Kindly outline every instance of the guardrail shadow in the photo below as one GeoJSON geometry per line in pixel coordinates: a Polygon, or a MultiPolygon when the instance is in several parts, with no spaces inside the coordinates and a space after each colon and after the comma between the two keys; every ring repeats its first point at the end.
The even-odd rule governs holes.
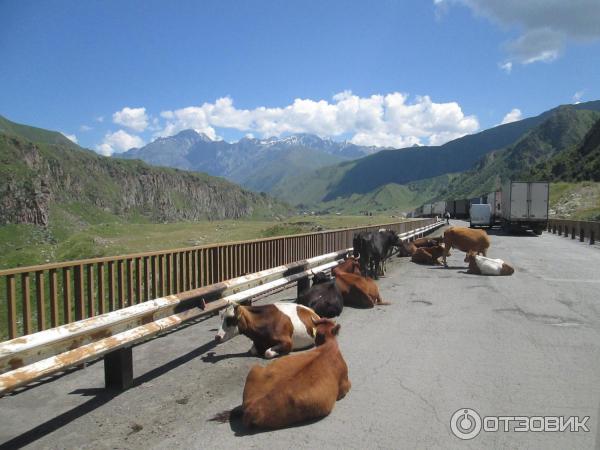
{"type": "MultiPolygon", "coordinates": [[[[56,431],[75,420],[89,413],[106,404],[120,395],[123,391],[116,391],[103,388],[75,389],[69,394],[77,394],[91,397],[88,401],[73,408],[5,442],[0,444],[0,450],[11,450],[29,445],[49,434],[56,431]]],[[[131,389],[139,386],[165,374],[170,371],[202,355],[215,347],[218,343],[211,341],[159,367],[153,369],[134,379],[131,389]]]]}

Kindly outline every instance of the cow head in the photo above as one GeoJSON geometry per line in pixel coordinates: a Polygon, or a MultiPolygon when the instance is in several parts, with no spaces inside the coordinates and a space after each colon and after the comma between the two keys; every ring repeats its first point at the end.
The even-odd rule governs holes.
{"type": "Polygon", "coordinates": [[[327,274],[324,272],[318,272],[314,274],[313,279],[313,285],[314,285],[327,282],[331,280],[331,276],[327,274]]]}
{"type": "Polygon", "coordinates": [[[229,340],[239,334],[238,324],[240,316],[240,305],[232,302],[227,307],[220,315],[222,322],[220,327],[215,337],[215,341],[219,343],[229,340]]]}
{"type": "Polygon", "coordinates": [[[319,346],[335,338],[339,333],[341,326],[333,321],[326,318],[322,318],[318,320],[313,319],[313,323],[315,326],[315,345],[319,346]]]}

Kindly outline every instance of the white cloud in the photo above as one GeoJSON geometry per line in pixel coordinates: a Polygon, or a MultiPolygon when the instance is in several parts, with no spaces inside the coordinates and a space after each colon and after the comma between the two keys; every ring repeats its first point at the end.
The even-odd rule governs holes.
{"type": "Polygon", "coordinates": [[[516,108],[515,108],[505,115],[501,123],[501,124],[505,124],[517,121],[522,119],[522,113],[520,109],[516,108]]]}
{"type": "Polygon", "coordinates": [[[121,153],[133,147],[140,147],[144,145],[144,141],[138,136],[129,134],[123,130],[119,130],[113,133],[107,133],[104,138],[102,143],[96,146],[96,151],[102,155],[109,156],[115,153],[121,153]]]}
{"type": "Polygon", "coordinates": [[[550,62],[559,57],[568,41],[583,42],[600,39],[600,1],[595,0],[434,0],[434,6],[436,10],[436,17],[440,17],[437,10],[441,8],[447,9],[451,4],[461,4],[471,9],[476,15],[485,17],[506,28],[511,27],[516,28],[521,34],[518,38],[508,43],[506,47],[512,60],[524,64],[530,64],[536,62],[550,62]]]}
{"type": "Polygon", "coordinates": [[[85,132],[92,130],[93,128],[87,125],[84,124],[79,127],[80,131],[85,132]]]}
{"type": "Polygon", "coordinates": [[[62,133],[61,134],[70,140],[75,143],[78,143],[78,139],[77,139],[76,135],[72,134],[62,133]]]}
{"type": "Polygon", "coordinates": [[[512,71],[513,63],[509,61],[498,65],[503,70],[508,74],[510,74],[512,71]]]}
{"type": "Polygon", "coordinates": [[[427,96],[417,96],[412,102],[408,102],[408,95],[396,92],[384,95],[373,95],[369,97],[360,97],[347,90],[332,96],[332,103],[325,100],[295,99],[291,104],[284,107],[245,109],[237,109],[229,97],[220,98],[214,103],[205,103],[200,106],[192,106],[172,111],[161,111],[161,116],[167,123],[157,136],[168,136],[189,128],[204,133],[212,139],[218,139],[215,128],[230,128],[262,137],[280,136],[284,134],[307,132],[324,137],[335,137],[343,134],[352,136],[351,142],[362,145],[389,146],[399,148],[419,144],[438,145],[480,129],[476,116],[465,116],[457,102],[435,103],[427,96]]]}
{"type": "Polygon", "coordinates": [[[145,108],[133,108],[125,107],[120,111],[115,112],[112,117],[114,123],[121,125],[138,132],[144,131],[148,126],[148,118],[145,108]]]}
{"type": "Polygon", "coordinates": [[[576,104],[581,103],[584,93],[584,90],[576,91],[572,98],[573,103],[576,104]]]}
{"type": "Polygon", "coordinates": [[[94,119],[97,122],[102,123],[104,121],[104,117],[103,116],[99,116],[94,119]]]}

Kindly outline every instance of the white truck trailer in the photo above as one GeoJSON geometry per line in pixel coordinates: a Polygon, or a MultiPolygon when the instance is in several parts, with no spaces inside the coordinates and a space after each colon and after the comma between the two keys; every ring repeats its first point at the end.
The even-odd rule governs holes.
{"type": "Polygon", "coordinates": [[[530,229],[539,235],[547,228],[549,196],[549,184],[546,182],[529,182],[509,181],[503,186],[501,196],[501,220],[502,226],[505,230],[509,231],[517,229],[530,229]]]}

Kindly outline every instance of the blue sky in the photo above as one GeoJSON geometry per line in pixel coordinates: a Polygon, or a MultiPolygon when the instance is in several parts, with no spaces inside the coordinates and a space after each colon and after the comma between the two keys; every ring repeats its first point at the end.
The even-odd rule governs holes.
{"type": "Polygon", "coordinates": [[[596,0],[528,0],[302,1],[51,1],[0,1],[0,113],[12,120],[73,135],[81,145],[108,154],[192,127],[216,139],[236,140],[245,135],[260,137],[306,131],[368,145],[408,146],[414,144],[436,144],[513,119],[535,115],[560,104],[600,99],[600,3],[596,0]]]}

